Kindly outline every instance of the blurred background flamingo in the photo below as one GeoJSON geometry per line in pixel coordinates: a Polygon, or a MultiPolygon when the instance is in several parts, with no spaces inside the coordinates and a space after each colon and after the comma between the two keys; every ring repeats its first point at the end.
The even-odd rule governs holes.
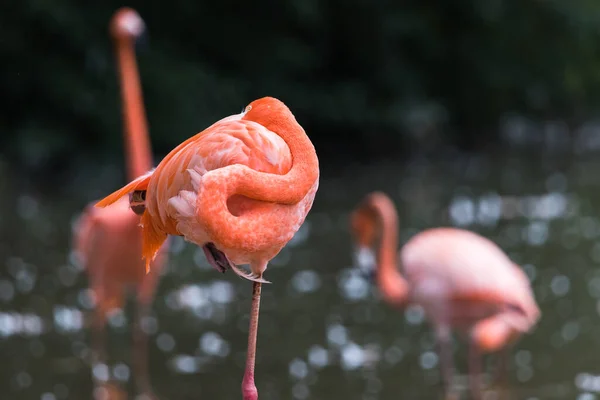
{"type": "MultiPolygon", "coordinates": [[[[74,248],[87,272],[95,301],[93,321],[93,364],[106,362],[105,338],[106,318],[112,311],[123,308],[128,287],[135,290],[137,301],[136,315],[133,331],[133,353],[132,360],[138,390],[147,394],[151,392],[147,366],[147,339],[142,327],[143,318],[148,314],[161,270],[166,261],[165,249],[161,250],[150,273],[146,274],[145,264],[142,258],[142,240],[139,215],[131,209],[129,199],[123,198],[113,207],[101,209],[88,205],[74,228],[74,248]]],[[[121,7],[114,15],[110,23],[110,32],[114,41],[120,77],[123,113],[125,155],[128,179],[133,179],[149,171],[152,167],[152,156],[139,76],[135,57],[134,42],[145,30],[144,22],[135,10],[121,7]]]]}
{"type": "Polygon", "coordinates": [[[388,196],[380,192],[373,192],[365,197],[351,215],[352,230],[357,247],[356,260],[360,268],[367,273],[373,273],[384,300],[393,306],[402,307],[412,303],[420,305],[433,325],[440,348],[441,366],[447,393],[451,392],[453,373],[451,330],[456,329],[469,337],[469,370],[473,398],[481,399],[480,375],[481,371],[481,354],[500,350],[515,342],[520,335],[532,329],[539,319],[540,312],[533,296],[527,276],[491,241],[470,231],[452,228],[438,228],[426,230],[412,237],[400,250],[400,263],[397,262],[398,230],[398,218],[395,206],[388,196]],[[374,253],[373,247],[377,239],[380,244],[374,253]]]}

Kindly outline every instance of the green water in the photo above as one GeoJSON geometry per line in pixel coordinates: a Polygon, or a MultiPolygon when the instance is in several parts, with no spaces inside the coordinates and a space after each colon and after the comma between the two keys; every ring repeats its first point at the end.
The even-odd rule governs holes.
{"type": "MultiPolygon", "coordinates": [[[[497,241],[530,275],[543,316],[535,331],[518,342],[510,355],[509,384],[502,392],[511,399],[594,399],[600,386],[600,332],[599,316],[600,304],[600,209],[600,163],[592,158],[540,158],[529,155],[501,154],[492,156],[460,157],[439,161],[422,159],[400,166],[389,163],[324,175],[312,210],[298,234],[270,265],[265,277],[274,283],[263,288],[259,333],[256,381],[261,400],[288,399],[342,400],[353,399],[442,399],[435,344],[430,330],[419,309],[413,307],[403,314],[384,305],[373,287],[352,269],[351,244],[347,228],[349,211],[369,190],[387,191],[400,209],[402,243],[419,230],[441,225],[455,225],[470,228],[497,241]]],[[[32,187],[16,189],[14,177],[2,183],[0,226],[0,339],[2,399],[93,399],[89,347],[90,329],[85,317],[91,307],[86,274],[69,260],[70,223],[85,203],[104,192],[99,189],[39,194],[32,187]]],[[[149,334],[150,379],[157,399],[240,399],[251,285],[230,272],[223,275],[209,268],[198,248],[178,240],[173,241],[170,263],[160,282],[150,318],[145,324],[149,334]]],[[[123,313],[114,315],[109,323],[109,366],[95,371],[135,399],[131,358],[131,323],[133,306],[130,302],[123,313]]],[[[465,347],[462,342],[456,347],[457,389],[467,399],[465,347]]],[[[485,399],[499,398],[498,387],[491,387],[485,399]]],[[[121,183],[114,177],[111,188],[121,183]]]]}

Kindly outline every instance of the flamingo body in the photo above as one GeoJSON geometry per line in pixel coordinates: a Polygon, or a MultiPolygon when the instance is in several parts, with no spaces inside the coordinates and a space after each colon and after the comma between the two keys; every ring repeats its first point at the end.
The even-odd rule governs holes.
{"type": "MultiPolygon", "coordinates": [[[[516,341],[520,335],[531,330],[540,318],[540,311],[535,301],[528,277],[495,243],[473,232],[455,228],[436,228],[426,230],[414,236],[400,249],[400,264],[396,258],[398,219],[395,207],[391,199],[383,193],[375,192],[366,196],[362,203],[357,206],[351,216],[352,230],[358,247],[357,260],[361,269],[376,272],[376,280],[385,300],[392,305],[402,307],[410,303],[420,305],[435,329],[440,347],[442,370],[449,391],[452,372],[452,364],[449,350],[451,329],[458,330],[468,335],[471,343],[470,370],[475,374],[479,369],[478,353],[497,351],[505,348],[516,341]],[[376,257],[371,248],[379,234],[380,242],[376,257]]],[[[472,389],[475,397],[480,398],[479,386],[472,380],[472,389]]]]}
{"type": "Polygon", "coordinates": [[[445,324],[469,330],[473,325],[486,318],[497,315],[510,326],[521,331],[526,331],[536,322],[539,311],[534,301],[528,279],[498,246],[486,238],[466,230],[451,228],[435,228],[417,234],[404,245],[400,253],[400,262],[410,289],[410,301],[421,305],[428,316],[439,324],[445,324]]]}
{"type": "MultiPolygon", "coordinates": [[[[183,235],[186,240],[195,243],[205,243],[213,241],[204,224],[195,218],[196,212],[197,193],[203,190],[203,177],[209,172],[231,165],[244,165],[259,172],[278,174],[288,173],[292,162],[289,149],[286,144],[279,136],[260,125],[246,120],[226,118],[210,127],[181,149],[167,163],[160,165],[155,173],[160,175],[167,172],[173,179],[161,179],[165,175],[150,181],[146,203],[149,213],[157,223],[157,228],[169,233],[183,235]]],[[[279,245],[287,243],[305,216],[300,215],[292,224],[293,229],[286,229],[278,241],[264,235],[264,229],[254,230],[249,225],[241,233],[244,237],[232,236],[230,241],[243,246],[232,246],[227,243],[215,243],[235,264],[249,264],[252,260],[248,255],[258,249],[265,249],[267,259],[272,258],[280,249],[279,245]]],[[[227,207],[233,216],[251,213],[266,214],[272,206],[243,196],[236,196],[227,199],[227,207]]],[[[214,192],[208,195],[209,202],[216,201],[214,192]]],[[[224,185],[230,179],[227,174],[223,174],[224,185]]],[[[312,203],[314,192],[304,201],[312,203]]]]}
{"type": "Polygon", "coordinates": [[[126,286],[138,287],[145,275],[144,261],[141,256],[141,232],[139,226],[139,218],[129,208],[129,202],[125,199],[110,209],[97,209],[91,205],[86,208],[74,228],[75,241],[74,248],[86,270],[89,276],[91,286],[96,298],[97,305],[105,314],[113,309],[122,307],[124,298],[124,291],[126,286]]]}
{"type": "MultiPolygon", "coordinates": [[[[108,313],[116,308],[123,308],[125,290],[129,287],[139,294],[141,302],[149,302],[152,296],[151,285],[147,287],[141,283],[154,277],[146,276],[145,263],[142,257],[142,238],[140,226],[140,218],[131,211],[127,199],[123,199],[109,209],[101,209],[94,207],[92,202],[86,207],[75,225],[73,230],[74,242],[73,246],[79,260],[88,274],[97,305],[104,314],[108,313]]],[[[160,270],[166,261],[166,246],[153,263],[154,267],[160,270]]]]}
{"type": "Polygon", "coordinates": [[[285,105],[274,98],[263,98],[254,102],[242,113],[224,118],[178,146],[162,160],[155,170],[139,178],[102,200],[96,205],[103,207],[136,190],[146,190],[145,212],[143,216],[145,256],[147,261],[151,260],[168,234],[183,236],[187,240],[203,247],[210,243],[227,258],[222,266],[204,248],[210,263],[221,271],[231,266],[238,274],[237,264],[250,264],[254,277],[263,273],[267,262],[277,254],[299,229],[312,205],[318,186],[318,169],[310,171],[304,178],[301,187],[294,187],[292,182],[285,182],[287,186],[278,187],[280,178],[291,171],[293,158],[289,146],[280,133],[252,119],[263,117],[264,110],[273,110],[282,114],[281,118],[294,127],[301,129],[285,105]],[[264,189],[254,187],[252,183],[258,173],[263,187],[276,189],[278,194],[263,194],[264,189]],[[302,192],[295,200],[287,201],[290,192],[302,192]]]}

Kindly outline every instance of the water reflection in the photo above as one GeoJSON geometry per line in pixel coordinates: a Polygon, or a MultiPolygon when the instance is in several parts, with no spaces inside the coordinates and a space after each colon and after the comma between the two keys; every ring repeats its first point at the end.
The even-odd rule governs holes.
{"type": "Polygon", "coordinates": [[[44,327],[43,321],[39,316],[31,314],[7,313],[0,313],[0,337],[6,337],[16,335],[20,335],[28,337],[35,336],[42,334],[44,327]]]}
{"type": "MultiPolygon", "coordinates": [[[[600,396],[596,349],[600,335],[600,273],[596,266],[600,257],[600,214],[595,207],[598,198],[595,160],[535,159],[528,155],[503,154],[434,162],[419,158],[402,167],[386,164],[346,171],[337,177],[324,177],[315,205],[302,229],[266,271],[273,284],[264,286],[256,377],[262,399],[405,399],[440,398],[440,377],[434,340],[418,306],[401,313],[386,306],[363,275],[352,269],[351,244],[348,229],[348,212],[366,192],[377,189],[388,192],[400,209],[402,243],[419,230],[439,225],[465,226],[497,241],[524,269],[531,280],[544,317],[534,332],[520,340],[509,357],[508,387],[491,386],[489,399],[507,389],[511,399],[589,399],[600,396]]],[[[0,275],[0,344],[3,357],[2,374],[9,399],[87,399],[92,392],[89,342],[91,325],[85,314],[94,307],[94,297],[87,288],[87,278],[69,250],[69,221],[86,199],[57,193],[50,196],[26,192],[18,193],[10,186],[5,193],[10,207],[2,211],[0,254],[5,267],[0,275]]],[[[170,262],[159,283],[151,313],[142,320],[141,329],[150,337],[148,355],[154,396],[159,399],[210,398],[239,398],[239,381],[243,372],[250,291],[246,282],[231,274],[221,274],[209,268],[199,250],[174,237],[170,244],[170,262]]],[[[121,310],[111,314],[108,321],[109,358],[92,372],[103,382],[102,389],[133,399],[133,361],[130,351],[131,324],[134,318],[131,301],[121,310]]],[[[459,343],[455,356],[459,370],[463,370],[465,349],[459,343]]],[[[464,375],[455,382],[467,391],[464,375]]]]}

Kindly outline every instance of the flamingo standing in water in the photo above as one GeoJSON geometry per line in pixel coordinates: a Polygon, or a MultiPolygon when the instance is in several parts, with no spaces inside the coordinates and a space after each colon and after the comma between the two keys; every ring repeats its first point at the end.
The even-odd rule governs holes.
{"type": "Polygon", "coordinates": [[[253,281],[253,289],[246,366],[242,384],[243,400],[258,400],[258,394],[254,381],[255,360],[261,285],[268,262],[275,257],[299,229],[311,207],[318,187],[319,173],[318,159],[312,143],[287,106],[275,98],[266,97],[254,101],[239,114],[226,117],[179,145],[162,160],[155,170],[137,179],[100,201],[96,206],[105,207],[116,202],[129,193],[145,193],[145,210],[142,216],[144,257],[149,264],[168,234],[184,236],[186,240],[201,246],[209,263],[220,272],[230,269],[243,278],[253,281]],[[249,264],[250,272],[240,269],[240,264],[249,264]]]}
{"type": "Polygon", "coordinates": [[[534,299],[528,278],[495,243],[466,229],[442,228],[429,229],[414,236],[400,250],[400,262],[404,276],[398,271],[397,254],[398,216],[392,200],[383,193],[375,192],[367,196],[351,214],[351,226],[357,247],[356,257],[359,267],[367,272],[374,272],[376,281],[384,299],[392,305],[402,307],[412,303],[420,305],[434,327],[440,349],[441,366],[447,392],[450,391],[453,372],[453,365],[451,353],[451,330],[455,329],[467,334],[470,339],[469,364],[472,395],[477,399],[481,396],[479,379],[481,354],[505,349],[522,334],[532,329],[540,317],[540,311],[534,299]],[[377,236],[381,240],[375,255],[372,249],[377,236]]]}
{"type": "MultiPolygon", "coordinates": [[[[110,208],[100,209],[88,204],[74,229],[74,248],[89,275],[90,285],[95,297],[96,305],[93,322],[94,337],[93,342],[95,362],[101,362],[105,358],[104,349],[105,341],[104,332],[107,313],[124,305],[125,289],[129,286],[134,286],[137,292],[137,315],[134,330],[134,354],[133,361],[139,390],[146,392],[150,391],[147,368],[146,345],[146,337],[139,324],[150,308],[159,274],[166,259],[163,249],[153,264],[152,272],[147,275],[144,261],[142,257],[142,231],[140,225],[140,216],[130,209],[130,205],[128,199],[123,199],[110,208]]],[[[145,30],[143,21],[135,11],[129,8],[121,8],[114,15],[110,24],[110,33],[115,41],[121,82],[127,170],[129,179],[134,179],[152,169],[152,156],[134,49],[134,40],[145,30]]]]}

